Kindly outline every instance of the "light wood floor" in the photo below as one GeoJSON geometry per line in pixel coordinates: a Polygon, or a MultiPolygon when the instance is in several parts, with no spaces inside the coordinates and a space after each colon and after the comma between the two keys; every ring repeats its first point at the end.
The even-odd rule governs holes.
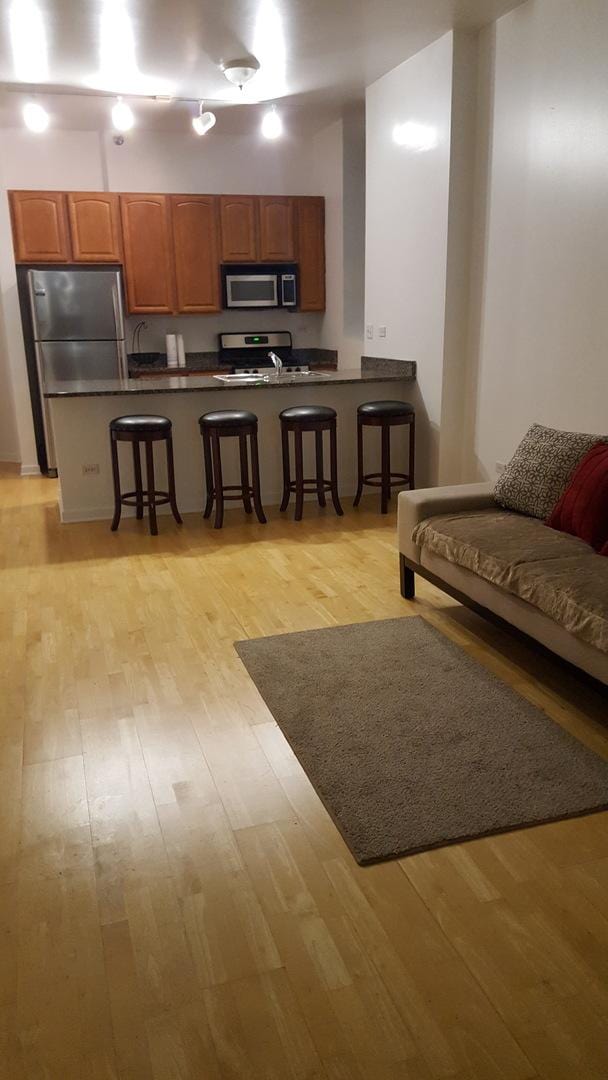
{"type": "Polygon", "coordinates": [[[357,867],[231,648],[236,638],[420,613],[591,746],[606,754],[605,701],[528,648],[488,626],[427,586],[410,605],[399,598],[393,517],[380,518],[374,502],[341,520],[310,507],[299,526],[273,513],[266,529],[231,512],[220,535],[192,514],[181,531],[166,517],[156,540],[130,520],[113,536],[104,523],[58,526],[53,482],[18,476],[6,466],[0,476],[0,674],[2,682],[0,744],[0,1074],[3,1080],[513,1080],[605,1080],[608,1075],[608,815],[602,814],[487,839],[365,869],[357,867]]]}

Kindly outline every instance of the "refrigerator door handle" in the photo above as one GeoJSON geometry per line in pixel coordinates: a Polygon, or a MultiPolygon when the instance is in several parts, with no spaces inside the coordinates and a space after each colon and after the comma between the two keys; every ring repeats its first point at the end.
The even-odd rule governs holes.
{"type": "Polygon", "coordinates": [[[120,291],[118,276],[112,287],[112,300],[114,313],[116,332],[117,339],[124,339],[125,334],[123,312],[120,291]]]}
{"type": "Polygon", "coordinates": [[[47,460],[47,464],[49,475],[57,475],[57,470],[53,431],[51,422],[49,401],[44,396],[45,383],[42,346],[36,341],[35,346],[36,361],[42,409],[43,426],[46,448],[47,460]]]}
{"type": "Polygon", "coordinates": [[[119,377],[123,379],[128,379],[128,364],[124,338],[117,341],[118,357],[118,367],[119,377]]]}

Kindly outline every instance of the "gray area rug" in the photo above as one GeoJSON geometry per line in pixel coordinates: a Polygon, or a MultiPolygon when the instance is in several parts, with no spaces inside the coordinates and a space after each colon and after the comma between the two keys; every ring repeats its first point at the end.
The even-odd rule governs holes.
{"type": "Polygon", "coordinates": [[[235,642],[235,648],[357,861],[362,864],[409,854],[445,844],[594,811],[608,807],[608,764],[488,671],[419,616],[235,642]]]}

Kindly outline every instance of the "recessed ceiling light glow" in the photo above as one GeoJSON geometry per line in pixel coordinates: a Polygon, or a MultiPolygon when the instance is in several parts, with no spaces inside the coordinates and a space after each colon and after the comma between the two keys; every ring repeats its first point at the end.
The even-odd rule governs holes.
{"type": "Polygon", "coordinates": [[[138,67],[133,26],[132,20],[126,8],[125,0],[104,0],[100,24],[99,71],[85,78],[83,83],[91,88],[126,94],[158,96],[171,96],[174,87],[164,80],[141,72],[138,67]]]}
{"type": "Polygon", "coordinates": [[[393,140],[397,145],[405,147],[415,152],[424,152],[434,148],[438,145],[438,133],[436,127],[411,121],[394,125],[392,134],[393,140]]]}
{"type": "Polygon", "coordinates": [[[31,102],[24,106],[23,113],[24,122],[29,130],[35,133],[42,133],[47,130],[50,120],[49,114],[39,103],[31,102]]]}
{"type": "Polygon", "coordinates": [[[261,126],[262,135],[267,139],[274,140],[280,137],[283,133],[283,126],[281,118],[274,106],[264,115],[261,126]]]}
{"type": "Polygon", "coordinates": [[[202,136],[208,132],[216,123],[216,117],[214,113],[210,111],[203,112],[203,103],[201,102],[199,106],[199,114],[192,119],[192,126],[195,132],[198,136],[202,136]]]}
{"type": "Polygon", "coordinates": [[[46,35],[42,12],[34,0],[13,0],[9,15],[10,32],[14,71],[18,80],[25,82],[45,82],[48,77],[48,64],[46,35]]]}
{"type": "Polygon", "coordinates": [[[135,120],[134,115],[129,105],[127,104],[119,97],[112,109],[112,122],[115,130],[123,132],[129,131],[133,127],[135,120]]]}

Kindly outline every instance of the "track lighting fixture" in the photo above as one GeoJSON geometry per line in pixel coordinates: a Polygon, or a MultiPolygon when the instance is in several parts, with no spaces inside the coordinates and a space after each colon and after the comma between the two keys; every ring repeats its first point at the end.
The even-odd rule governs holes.
{"type": "Polygon", "coordinates": [[[122,97],[119,96],[116,103],[112,109],[112,120],[115,130],[123,132],[129,131],[133,126],[135,122],[134,115],[129,105],[122,101],[122,97]]]}
{"type": "Polygon", "coordinates": [[[25,124],[29,130],[35,133],[43,133],[48,127],[50,120],[49,115],[41,104],[34,102],[30,102],[25,105],[23,111],[23,119],[25,124]]]}
{"type": "Polygon", "coordinates": [[[208,132],[216,123],[216,115],[210,111],[203,111],[204,102],[200,100],[198,114],[192,120],[192,126],[195,132],[198,136],[202,136],[208,132]]]}
{"type": "Polygon", "coordinates": [[[262,120],[261,129],[262,135],[267,139],[274,140],[280,137],[283,132],[283,127],[282,120],[274,105],[266,112],[262,120]]]}

